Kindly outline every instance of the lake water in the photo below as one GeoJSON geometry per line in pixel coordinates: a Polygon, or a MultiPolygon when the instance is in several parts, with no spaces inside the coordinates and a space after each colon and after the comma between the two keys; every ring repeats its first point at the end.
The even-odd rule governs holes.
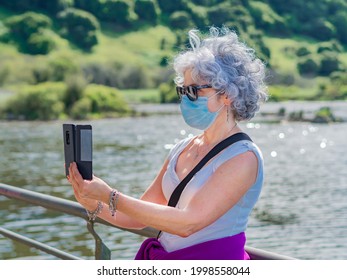
{"type": "MultiPolygon", "coordinates": [[[[248,133],[263,151],[265,162],[265,182],[261,197],[250,218],[247,233],[247,245],[302,259],[347,259],[347,123],[322,124],[300,123],[274,123],[264,122],[259,116],[249,123],[241,123],[241,127],[248,133]]],[[[131,118],[100,120],[87,122],[93,124],[94,160],[94,173],[125,193],[139,197],[154,178],[172,145],[179,140],[199,131],[188,128],[178,113],[169,115],[158,115],[142,118],[131,118]]],[[[0,122],[0,182],[19,187],[68,199],[74,200],[73,193],[64,176],[62,137],[62,122],[0,122]]],[[[42,242],[80,257],[92,259],[94,252],[94,240],[87,230],[85,220],[30,205],[0,196],[0,225],[5,228],[42,242]]],[[[96,225],[96,229],[106,244],[112,250],[112,259],[132,259],[144,237],[102,225],[96,225]]],[[[9,240],[0,235],[0,259],[25,258],[33,258],[46,259],[51,257],[39,251],[9,240]]],[[[323,105],[331,106],[338,117],[347,118],[347,102],[321,103],[289,102],[264,105],[263,111],[274,111],[283,106],[290,110],[298,110],[313,111],[323,105]]],[[[155,106],[158,111],[165,110],[178,111],[176,106],[155,106]]]]}

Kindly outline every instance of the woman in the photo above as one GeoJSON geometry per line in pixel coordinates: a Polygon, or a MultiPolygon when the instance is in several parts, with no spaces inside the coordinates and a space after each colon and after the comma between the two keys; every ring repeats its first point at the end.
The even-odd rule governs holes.
{"type": "Polygon", "coordinates": [[[211,159],[188,183],[181,196],[176,207],[171,207],[167,205],[173,191],[180,182],[216,144],[230,136],[241,132],[238,121],[251,119],[259,108],[259,103],[267,98],[264,82],[264,65],[254,55],[254,51],[240,42],[236,34],[226,29],[210,28],[209,37],[201,40],[197,30],[190,30],[189,35],[191,48],[177,56],[174,62],[176,88],[181,100],[181,111],[184,119],[188,125],[203,130],[202,134],[181,141],[173,148],[154,181],[138,200],[114,189],[95,175],[92,181],[82,180],[75,163],[71,164],[69,181],[73,187],[76,198],[86,209],[92,220],[97,216],[115,225],[125,228],[134,228],[139,229],[149,226],[162,231],[160,237],[147,239],[142,245],[135,259],[248,259],[244,249],[247,220],[259,196],[263,182],[263,161],[261,153],[258,148],[252,141],[246,140],[239,141],[225,149],[211,159]]]}

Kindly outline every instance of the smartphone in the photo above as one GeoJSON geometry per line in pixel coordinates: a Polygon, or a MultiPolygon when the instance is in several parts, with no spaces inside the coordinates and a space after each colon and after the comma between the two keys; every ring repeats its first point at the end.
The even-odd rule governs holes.
{"type": "Polygon", "coordinates": [[[89,180],[93,179],[92,178],[92,125],[81,125],[67,124],[63,124],[64,151],[65,163],[65,170],[66,176],[69,175],[69,167],[71,162],[76,162],[79,171],[84,179],[89,180]]]}

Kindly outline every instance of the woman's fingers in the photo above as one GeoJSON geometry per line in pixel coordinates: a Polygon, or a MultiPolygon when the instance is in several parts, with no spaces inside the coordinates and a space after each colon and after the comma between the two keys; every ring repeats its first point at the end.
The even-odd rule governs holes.
{"type": "Polygon", "coordinates": [[[77,167],[77,164],[74,162],[73,161],[70,165],[70,167],[74,176],[76,180],[76,181],[81,182],[83,182],[83,179],[77,167]]]}
{"type": "Polygon", "coordinates": [[[69,168],[70,180],[72,184],[79,188],[83,186],[83,179],[78,170],[77,167],[76,163],[71,163],[69,168]]]}

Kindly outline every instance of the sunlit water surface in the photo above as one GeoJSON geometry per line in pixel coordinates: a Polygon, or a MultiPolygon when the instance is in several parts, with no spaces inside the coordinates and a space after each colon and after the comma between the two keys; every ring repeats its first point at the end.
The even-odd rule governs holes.
{"type": "MultiPolygon", "coordinates": [[[[265,162],[265,182],[261,197],[250,218],[247,233],[247,245],[302,259],[347,259],[347,148],[346,141],[347,123],[325,124],[297,123],[264,123],[256,119],[252,122],[240,124],[244,131],[248,133],[263,151],[265,162]]],[[[139,197],[154,178],[173,144],[183,138],[199,132],[186,126],[179,115],[172,115],[90,121],[93,126],[94,166],[94,173],[125,193],[139,197]]],[[[62,137],[62,122],[0,122],[0,182],[39,192],[64,198],[74,200],[73,193],[64,176],[62,137]]],[[[0,196],[0,226],[81,257],[92,259],[94,252],[94,240],[88,231],[84,220],[35,206],[30,205],[0,196]]],[[[112,259],[132,259],[144,237],[101,225],[95,228],[112,252],[112,259]]],[[[0,236],[0,259],[25,258],[53,258],[44,253],[0,236]]],[[[346,103],[339,103],[337,109],[342,116],[347,111],[346,103]]],[[[299,103],[306,108],[311,108],[311,103],[299,103]]],[[[286,104],[295,107],[299,104],[286,104]]]]}

